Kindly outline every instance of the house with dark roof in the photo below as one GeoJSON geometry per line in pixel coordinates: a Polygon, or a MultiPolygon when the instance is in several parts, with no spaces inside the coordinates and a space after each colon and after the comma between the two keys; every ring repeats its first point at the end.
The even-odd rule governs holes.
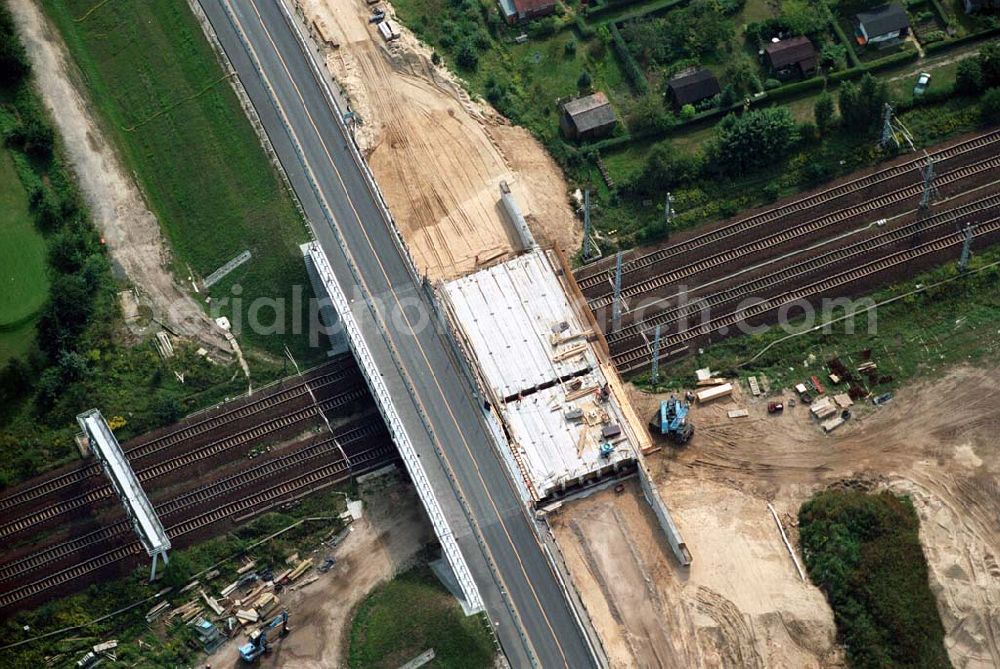
{"type": "Polygon", "coordinates": [[[884,45],[905,38],[909,31],[909,17],[904,8],[898,3],[890,3],[856,14],[856,39],[859,45],[884,45]]]}
{"type": "Polygon", "coordinates": [[[597,92],[592,94],[566,102],[561,106],[560,121],[560,126],[564,136],[570,139],[587,140],[605,136],[612,132],[617,122],[613,108],[603,92],[597,92]]]}
{"type": "Polygon", "coordinates": [[[677,107],[681,107],[687,104],[695,104],[701,101],[715,96],[721,93],[719,82],[711,71],[705,68],[687,70],[676,75],[667,83],[667,91],[670,98],[677,107]]]}
{"type": "Polygon", "coordinates": [[[528,21],[555,13],[556,0],[498,0],[501,15],[509,25],[524,21],[528,21]]]}
{"type": "Polygon", "coordinates": [[[817,53],[811,41],[807,37],[801,36],[774,42],[764,48],[764,58],[772,74],[780,80],[811,77],[815,74],[817,65],[817,53]]]}
{"type": "Polygon", "coordinates": [[[976,13],[976,12],[993,9],[1000,9],[1000,0],[964,0],[964,11],[968,14],[976,13]]]}

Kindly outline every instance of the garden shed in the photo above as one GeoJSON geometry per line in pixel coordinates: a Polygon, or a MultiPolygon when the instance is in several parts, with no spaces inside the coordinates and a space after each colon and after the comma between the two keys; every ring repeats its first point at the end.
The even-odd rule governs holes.
{"type": "Polygon", "coordinates": [[[598,92],[569,101],[561,105],[560,126],[565,138],[585,140],[605,136],[611,133],[617,122],[614,111],[606,95],[602,92],[598,92]]]}
{"type": "Polygon", "coordinates": [[[770,70],[778,79],[808,78],[815,74],[817,65],[817,56],[816,51],[812,43],[807,37],[801,36],[770,43],[764,50],[765,59],[770,70]]]}
{"type": "Polygon", "coordinates": [[[721,90],[718,80],[712,72],[706,68],[684,71],[669,80],[667,87],[669,96],[677,107],[681,107],[687,104],[693,104],[720,94],[721,90]]]}

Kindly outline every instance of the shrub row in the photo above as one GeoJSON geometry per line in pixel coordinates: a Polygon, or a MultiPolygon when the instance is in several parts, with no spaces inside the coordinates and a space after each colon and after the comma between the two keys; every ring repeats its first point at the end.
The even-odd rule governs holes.
{"type": "Polygon", "coordinates": [[[861,67],[862,63],[856,53],[852,42],[844,32],[836,19],[831,20],[831,26],[834,32],[843,45],[846,47],[847,55],[853,69],[854,68],[861,67]]]}
{"type": "Polygon", "coordinates": [[[940,53],[962,45],[984,40],[995,36],[1000,35],[1000,25],[986,30],[956,38],[933,43],[929,44],[924,47],[925,54],[940,53]]]}
{"type": "Polygon", "coordinates": [[[621,60],[626,75],[638,95],[646,94],[649,90],[649,84],[641,68],[629,51],[621,34],[616,24],[611,24],[609,28],[615,52],[621,60]]]}

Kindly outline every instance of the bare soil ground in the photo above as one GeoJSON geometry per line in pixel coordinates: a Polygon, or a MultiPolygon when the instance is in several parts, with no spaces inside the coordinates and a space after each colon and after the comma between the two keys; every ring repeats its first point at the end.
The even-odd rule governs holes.
{"type": "Polygon", "coordinates": [[[296,0],[334,78],[344,89],[364,123],[355,130],[357,138],[419,269],[435,280],[458,277],[519,249],[519,242],[499,206],[499,182],[507,181],[540,244],[558,246],[571,254],[578,247],[581,236],[580,225],[569,206],[567,186],[557,165],[527,131],[513,126],[486,105],[471,100],[451,74],[430,62],[430,50],[403,27],[401,38],[387,45],[367,18],[372,8],[362,0],[296,0]]]}
{"type": "MultiPolygon", "coordinates": [[[[783,415],[767,416],[766,399],[740,394],[734,400],[692,409],[697,435],[683,451],[670,446],[648,459],[661,491],[694,557],[687,572],[676,565],[636,487],[619,496],[608,490],[566,505],[554,522],[562,551],[615,666],[842,666],[844,656],[836,644],[832,614],[820,590],[801,581],[765,503],[773,503],[794,546],[798,546],[795,520],[799,506],[818,490],[837,484],[911,495],[921,519],[921,538],[945,631],[949,656],[956,667],[1000,667],[1000,447],[995,436],[1000,428],[1000,405],[994,394],[996,370],[961,367],[903,390],[892,403],[878,410],[855,406],[855,417],[832,435],[824,435],[803,405],[787,408],[783,415]],[[728,419],[725,411],[737,405],[750,411],[748,418],[728,419]]],[[[641,417],[651,415],[660,398],[635,392],[632,400],[641,417]]]]}
{"type": "Polygon", "coordinates": [[[200,305],[176,282],[168,269],[169,254],[156,218],[149,210],[135,182],[120,162],[115,149],[103,132],[86,97],[80,75],[73,64],[59,35],[34,1],[26,0],[8,3],[37,75],[36,84],[61,138],[83,195],[114,262],[152,310],[153,318],[178,334],[196,341],[211,351],[220,352],[225,359],[232,358],[231,349],[222,332],[206,314],[200,305]]]}
{"type": "MultiPolygon", "coordinates": [[[[346,666],[351,623],[355,608],[375,586],[390,579],[410,565],[424,545],[433,540],[432,533],[414,489],[397,483],[395,477],[374,480],[362,497],[365,504],[363,517],[351,525],[351,532],[344,542],[328,553],[337,559],[335,567],[312,584],[295,591],[285,590],[280,596],[289,613],[290,634],[276,643],[273,652],[261,659],[260,666],[302,669],[322,669],[346,666]]],[[[241,667],[237,649],[246,641],[245,635],[237,635],[210,658],[213,667],[241,667]]],[[[314,557],[322,561],[326,553],[317,553],[314,557]]]]}

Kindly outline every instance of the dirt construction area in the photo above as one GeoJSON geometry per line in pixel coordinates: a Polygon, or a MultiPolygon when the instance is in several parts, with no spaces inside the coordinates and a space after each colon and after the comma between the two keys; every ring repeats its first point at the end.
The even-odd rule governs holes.
{"type": "MultiPolygon", "coordinates": [[[[336,565],[316,581],[298,590],[285,590],[281,595],[283,605],[289,612],[289,635],[272,646],[273,651],[260,659],[260,666],[302,669],[321,669],[346,666],[352,617],[357,606],[378,585],[411,566],[422,548],[434,538],[413,487],[399,484],[395,475],[376,478],[364,485],[361,498],[364,503],[363,517],[350,525],[351,531],[340,545],[328,553],[337,560],[336,565]]],[[[237,635],[210,657],[213,667],[233,667],[246,666],[239,661],[238,648],[247,641],[245,635],[237,635]]],[[[313,556],[320,562],[326,557],[324,552],[313,556]]]]}
{"type": "MultiPolygon", "coordinates": [[[[538,242],[574,253],[582,238],[581,226],[569,206],[567,186],[558,167],[526,130],[512,126],[486,105],[472,101],[446,70],[431,64],[431,51],[400,25],[401,38],[386,44],[375,25],[367,22],[372,7],[361,0],[295,0],[333,76],[345,92],[361,121],[354,133],[419,270],[436,280],[458,277],[519,250],[520,245],[499,204],[501,181],[507,181],[538,242]]],[[[390,16],[392,9],[382,3],[390,16]]]]}
{"type": "MultiPolygon", "coordinates": [[[[635,482],[619,495],[609,489],[567,504],[551,519],[564,557],[614,667],[669,666],[822,667],[844,665],[831,612],[821,591],[800,578],[766,503],[773,504],[793,546],[799,546],[795,521],[799,506],[818,490],[831,486],[889,490],[912,497],[921,519],[921,537],[952,663],[958,668],[1000,667],[1000,442],[1000,405],[994,395],[996,371],[963,367],[901,391],[891,403],[879,409],[854,406],[855,416],[838,430],[826,436],[801,404],[768,416],[765,399],[741,395],[691,410],[696,436],[682,451],[670,445],[647,459],[659,488],[694,558],[690,568],[679,568],[635,482]],[[749,410],[749,417],[729,419],[726,411],[737,406],[749,410]]],[[[635,393],[632,400],[641,416],[651,415],[661,398],[635,393]]]]}

